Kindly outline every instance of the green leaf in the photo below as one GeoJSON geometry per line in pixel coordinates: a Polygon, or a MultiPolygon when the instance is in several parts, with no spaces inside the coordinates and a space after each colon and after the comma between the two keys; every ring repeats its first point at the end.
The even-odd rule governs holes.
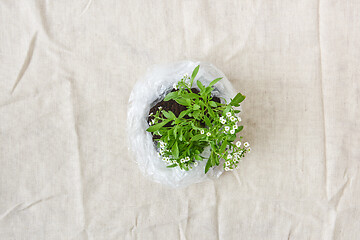
{"type": "Polygon", "coordinates": [[[196,141],[201,139],[205,137],[204,136],[203,134],[199,134],[195,135],[195,136],[191,138],[191,141],[196,141]]]}
{"type": "Polygon", "coordinates": [[[197,83],[197,85],[201,91],[206,88],[205,87],[198,79],[196,83],[197,83]]]}
{"type": "Polygon", "coordinates": [[[212,101],[209,101],[209,105],[212,107],[217,107],[217,106],[216,102],[212,101]]]}
{"type": "Polygon", "coordinates": [[[187,110],[185,110],[180,113],[178,118],[182,118],[186,115],[192,110],[189,109],[187,110]]]}
{"type": "Polygon", "coordinates": [[[199,155],[195,155],[194,158],[199,161],[203,160],[202,159],[199,155]]]}
{"type": "Polygon", "coordinates": [[[210,93],[215,89],[211,87],[206,87],[205,90],[204,95],[208,95],[210,93]]]}
{"type": "Polygon", "coordinates": [[[185,99],[181,98],[178,98],[174,100],[181,105],[185,106],[189,106],[189,104],[185,99]]]}
{"type": "Polygon", "coordinates": [[[218,78],[217,78],[211,82],[210,81],[209,87],[211,87],[216,84],[216,83],[222,79],[222,77],[218,78]]]}
{"type": "Polygon", "coordinates": [[[191,76],[190,83],[190,87],[191,89],[194,80],[199,70],[200,65],[198,65],[193,71],[192,75],[191,76]]]}
{"type": "Polygon", "coordinates": [[[205,175],[207,173],[212,165],[211,164],[211,156],[210,156],[206,164],[205,169],[205,175]]]}
{"type": "Polygon", "coordinates": [[[180,132],[179,140],[182,141],[183,139],[183,129],[181,129],[180,132]]]}
{"type": "Polygon", "coordinates": [[[146,131],[150,132],[154,132],[158,130],[168,123],[170,120],[166,120],[162,121],[162,122],[155,125],[149,127],[146,131]]]}
{"type": "Polygon", "coordinates": [[[177,131],[179,127],[179,125],[176,125],[173,130],[174,135],[175,139],[177,136],[177,131]]]}
{"type": "Polygon", "coordinates": [[[231,100],[230,105],[233,106],[237,106],[235,107],[239,106],[239,102],[240,103],[247,97],[245,96],[240,93],[239,93],[231,100]]]}
{"type": "Polygon", "coordinates": [[[237,132],[238,132],[242,131],[244,127],[243,126],[239,126],[237,130],[237,132]]]}
{"type": "Polygon", "coordinates": [[[175,158],[178,158],[179,157],[179,153],[178,144],[176,141],[172,148],[172,152],[175,158]]]}
{"type": "Polygon", "coordinates": [[[167,168],[173,168],[179,165],[175,164],[172,164],[172,165],[167,166],[167,168]]]}
{"type": "Polygon", "coordinates": [[[199,119],[199,116],[201,112],[200,110],[197,110],[193,112],[193,116],[195,119],[199,119]]]}
{"type": "Polygon", "coordinates": [[[193,110],[197,110],[200,109],[200,106],[196,104],[194,104],[193,109],[193,110]]]}
{"type": "Polygon", "coordinates": [[[215,115],[212,109],[208,106],[206,106],[211,117],[215,118],[215,115]]]}
{"type": "Polygon", "coordinates": [[[207,116],[204,116],[204,120],[206,125],[210,127],[212,126],[211,122],[207,116]]]}
{"type": "Polygon", "coordinates": [[[174,99],[178,97],[178,92],[176,91],[174,92],[172,92],[168,93],[164,99],[164,101],[168,101],[172,99],[174,99]]]}
{"type": "Polygon", "coordinates": [[[220,151],[221,154],[224,152],[228,144],[228,143],[225,139],[222,143],[222,144],[219,151],[220,151]]]}
{"type": "Polygon", "coordinates": [[[227,140],[228,142],[232,142],[236,139],[236,135],[234,134],[230,134],[232,135],[228,135],[228,139],[227,140]]]}
{"type": "Polygon", "coordinates": [[[186,99],[190,99],[199,98],[199,95],[195,93],[185,93],[187,94],[183,94],[182,97],[186,99]]]}
{"type": "Polygon", "coordinates": [[[176,118],[175,114],[170,111],[166,112],[168,111],[163,110],[162,112],[166,118],[172,120],[176,118]]]}

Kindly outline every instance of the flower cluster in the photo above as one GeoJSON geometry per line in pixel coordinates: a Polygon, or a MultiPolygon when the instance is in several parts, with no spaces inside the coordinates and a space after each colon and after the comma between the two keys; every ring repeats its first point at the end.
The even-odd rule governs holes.
{"type": "MultiPolygon", "coordinates": [[[[233,145],[231,150],[230,148],[227,152],[227,154],[226,159],[224,156],[225,161],[224,166],[225,171],[231,171],[238,168],[238,164],[240,161],[244,156],[246,152],[250,152],[251,150],[249,143],[247,142],[244,143],[244,147],[241,147],[241,142],[239,141],[237,141],[234,147],[233,145]]],[[[225,154],[222,155],[226,155],[226,152],[225,154]]]]}
{"type": "Polygon", "coordinates": [[[181,169],[186,168],[191,169],[198,166],[198,162],[193,160],[191,160],[189,156],[184,156],[177,158],[175,158],[172,154],[171,149],[170,151],[167,147],[167,143],[164,142],[160,140],[158,143],[158,156],[161,157],[162,161],[163,161],[168,164],[168,166],[176,165],[177,166],[181,166],[181,169]]]}

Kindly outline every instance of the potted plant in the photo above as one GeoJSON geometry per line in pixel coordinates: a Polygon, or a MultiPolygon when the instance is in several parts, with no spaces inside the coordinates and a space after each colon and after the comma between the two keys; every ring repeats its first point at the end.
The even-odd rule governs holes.
{"type": "Polygon", "coordinates": [[[200,66],[198,65],[193,71],[190,78],[187,74],[177,83],[173,84],[173,90],[165,96],[165,98],[151,109],[149,115],[148,122],[150,126],[147,131],[152,133],[158,149],[158,154],[169,168],[178,167],[182,170],[188,171],[197,166],[199,161],[204,161],[205,157],[202,154],[207,146],[211,147],[210,155],[206,160],[205,174],[212,167],[220,165],[220,159],[226,160],[223,164],[224,169],[227,171],[237,168],[240,160],[250,149],[249,144],[247,142],[242,145],[240,141],[234,142],[236,138],[236,134],[242,130],[244,126],[238,126],[238,122],[241,122],[241,118],[236,115],[241,111],[234,109],[246,98],[239,92],[228,104],[224,98],[224,103],[221,103],[219,98],[212,96],[213,86],[223,78],[215,78],[208,86],[204,86],[199,80],[195,81],[199,89],[193,88],[194,81],[200,66]],[[170,101],[173,101],[169,104],[166,104],[170,101]]]}
{"type": "MultiPolygon", "coordinates": [[[[154,180],[174,186],[180,186],[203,180],[211,169],[213,175],[219,176],[223,170],[230,171],[237,168],[241,159],[251,150],[248,142],[241,143],[243,137],[236,135],[242,130],[241,119],[238,115],[241,111],[239,107],[245,96],[239,93],[229,98],[229,92],[224,90],[226,85],[229,89],[229,83],[224,75],[210,80],[206,73],[211,72],[212,68],[205,64],[205,70],[198,76],[203,64],[199,64],[192,71],[191,75],[185,74],[177,80],[166,81],[167,87],[162,88],[162,93],[157,96],[145,110],[145,119],[146,123],[144,130],[148,140],[146,146],[152,148],[152,152],[148,149],[150,155],[145,163],[151,170],[145,169],[146,173],[153,176],[154,180]],[[214,168],[220,168],[215,174],[214,168]],[[222,80],[226,83],[221,84],[222,80]],[[152,163],[156,162],[156,166],[152,163]]],[[[138,160],[139,166],[142,162],[138,160]]]]}

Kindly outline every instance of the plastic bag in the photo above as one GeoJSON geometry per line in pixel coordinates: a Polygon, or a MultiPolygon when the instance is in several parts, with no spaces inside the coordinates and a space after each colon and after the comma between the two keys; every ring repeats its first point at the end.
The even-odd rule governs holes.
{"type": "MultiPolygon", "coordinates": [[[[173,84],[178,82],[186,73],[190,75],[196,66],[200,64],[200,68],[194,83],[199,79],[206,87],[214,78],[222,77],[223,79],[214,86],[213,96],[222,97],[228,101],[236,94],[231,84],[224,74],[211,64],[202,62],[183,61],[164,65],[160,65],[152,67],[143,78],[136,83],[131,93],[129,100],[127,126],[130,148],[135,155],[135,158],[140,170],[154,181],[160,183],[173,187],[184,187],[194,183],[200,182],[210,178],[218,178],[223,172],[222,164],[216,167],[211,169],[205,175],[205,167],[207,158],[200,162],[198,166],[189,171],[184,171],[177,167],[173,168],[167,168],[166,165],[157,154],[157,148],[152,139],[152,135],[145,130],[149,127],[147,120],[150,108],[163,99],[173,88],[173,84]]],[[[210,146],[204,150],[202,155],[208,157],[210,153],[210,146]]],[[[192,86],[197,88],[196,83],[192,86]]]]}

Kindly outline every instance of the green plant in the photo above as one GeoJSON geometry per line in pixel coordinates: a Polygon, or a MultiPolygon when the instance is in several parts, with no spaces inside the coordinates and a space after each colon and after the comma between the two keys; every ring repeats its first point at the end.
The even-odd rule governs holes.
{"type": "Polygon", "coordinates": [[[235,115],[241,111],[234,109],[246,98],[239,92],[228,104],[224,98],[224,103],[220,103],[213,101],[211,94],[214,89],[213,86],[223,78],[214,79],[208,86],[204,86],[198,79],[196,82],[200,92],[196,93],[192,91],[192,86],[200,66],[197,66],[190,77],[186,75],[174,86],[175,91],[168,93],[163,101],[175,100],[178,104],[185,105],[187,109],[181,112],[179,116],[175,116],[173,112],[160,109],[152,115],[153,119],[147,131],[161,137],[156,141],[159,150],[158,154],[168,165],[168,167],[179,167],[183,170],[187,171],[198,165],[198,161],[202,161],[206,158],[202,154],[205,148],[210,146],[211,150],[205,168],[205,174],[212,167],[220,164],[220,159],[225,159],[223,166],[226,171],[232,170],[237,167],[240,160],[250,148],[247,142],[242,146],[240,141],[234,142],[236,138],[236,134],[242,130],[244,126],[239,126],[236,124],[242,120],[235,115]]]}

